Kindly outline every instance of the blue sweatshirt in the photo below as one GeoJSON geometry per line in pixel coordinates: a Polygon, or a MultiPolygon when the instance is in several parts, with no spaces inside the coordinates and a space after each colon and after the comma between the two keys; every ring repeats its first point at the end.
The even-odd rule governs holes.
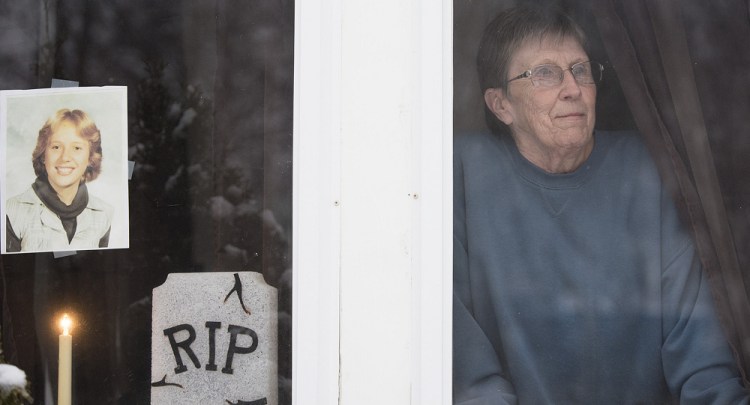
{"type": "Polygon", "coordinates": [[[522,157],[511,138],[482,135],[457,137],[454,152],[454,400],[456,404],[633,404],[637,403],[728,404],[748,403],[748,392],[742,387],[737,367],[715,313],[710,292],[691,239],[678,217],[672,200],[661,184],[656,168],[636,133],[596,132],[594,149],[585,163],[572,174],[548,174],[522,157]]]}

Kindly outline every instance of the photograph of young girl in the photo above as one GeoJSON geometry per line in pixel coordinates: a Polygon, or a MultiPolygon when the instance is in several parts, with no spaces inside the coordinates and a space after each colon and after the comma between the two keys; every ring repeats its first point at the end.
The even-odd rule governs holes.
{"type": "Polygon", "coordinates": [[[57,252],[128,247],[127,160],[127,107],[125,87],[97,87],[29,90],[0,92],[0,128],[4,155],[2,195],[2,216],[5,222],[2,235],[3,253],[32,252],[57,252]]]}

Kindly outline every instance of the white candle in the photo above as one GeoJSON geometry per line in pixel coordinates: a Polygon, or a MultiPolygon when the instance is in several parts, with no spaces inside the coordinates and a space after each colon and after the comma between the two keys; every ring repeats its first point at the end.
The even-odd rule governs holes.
{"type": "Polygon", "coordinates": [[[70,331],[72,322],[68,315],[64,314],[60,324],[64,332],[59,337],[59,360],[58,383],[58,400],[57,405],[71,405],[72,361],[72,337],[70,331]]]}

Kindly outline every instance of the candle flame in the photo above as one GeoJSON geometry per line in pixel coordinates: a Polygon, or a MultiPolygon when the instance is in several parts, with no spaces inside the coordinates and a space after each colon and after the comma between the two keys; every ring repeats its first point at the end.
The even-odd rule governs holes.
{"type": "Polygon", "coordinates": [[[63,335],[69,335],[70,330],[72,326],[72,321],[68,314],[64,314],[60,322],[60,326],[62,327],[63,331],[63,335]]]}

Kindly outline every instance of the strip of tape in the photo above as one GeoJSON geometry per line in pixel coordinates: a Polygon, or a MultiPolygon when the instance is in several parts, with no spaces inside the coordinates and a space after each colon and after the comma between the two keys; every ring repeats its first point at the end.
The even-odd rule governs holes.
{"type": "Polygon", "coordinates": [[[77,81],[73,81],[53,78],[51,81],[51,88],[58,88],[75,87],[79,87],[79,82],[77,81]]]}

